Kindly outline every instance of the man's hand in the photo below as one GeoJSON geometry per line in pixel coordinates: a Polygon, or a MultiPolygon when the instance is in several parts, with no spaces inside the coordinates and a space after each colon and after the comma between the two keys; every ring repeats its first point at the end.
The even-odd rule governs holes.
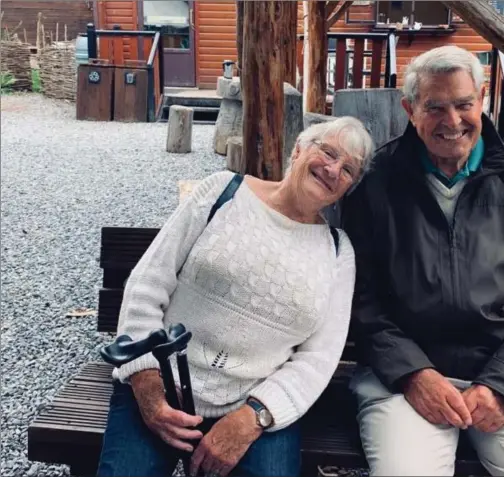
{"type": "Polygon", "coordinates": [[[491,389],[483,385],[475,384],[462,393],[463,398],[471,414],[473,422],[473,426],[477,429],[483,432],[492,433],[497,431],[504,427],[504,398],[496,393],[491,389]]]}
{"type": "Polygon", "coordinates": [[[432,424],[449,424],[455,427],[465,429],[472,424],[471,414],[460,391],[455,388],[448,380],[434,369],[424,369],[414,373],[407,381],[404,391],[404,393],[406,399],[419,414],[432,424]]]}
{"type": "Polygon", "coordinates": [[[162,380],[157,370],[146,370],[133,375],[130,380],[142,416],[144,421],[149,428],[171,446],[188,452],[192,452],[194,448],[191,444],[185,441],[201,439],[202,433],[197,430],[186,428],[198,426],[203,420],[201,416],[193,416],[178,410],[174,409],[167,404],[164,393],[162,380]]]}
{"type": "Polygon", "coordinates": [[[203,438],[192,456],[190,472],[192,476],[196,476],[200,467],[207,473],[215,473],[222,477],[227,476],[239,462],[250,446],[262,433],[262,429],[257,425],[254,411],[250,406],[244,405],[239,409],[230,413],[217,421],[207,434],[203,438]]]}

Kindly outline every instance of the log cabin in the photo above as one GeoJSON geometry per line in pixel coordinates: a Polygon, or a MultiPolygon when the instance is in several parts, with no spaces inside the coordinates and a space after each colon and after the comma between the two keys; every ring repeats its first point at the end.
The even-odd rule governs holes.
{"type": "MultiPolygon", "coordinates": [[[[207,0],[125,0],[121,1],[95,0],[95,23],[98,29],[111,29],[117,25],[124,30],[141,30],[161,27],[164,53],[164,86],[206,89],[215,89],[218,77],[222,75],[224,60],[236,61],[236,4],[234,0],[211,1],[207,0]]],[[[433,47],[448,44],[456,44],[477,54],[490,73],[491,52],[492,46],[465,23],[462,19],[438,2],[413,0],[407,1],[380,1],[356,1],[330,29],[332,33],[351,32],[381,32],[394,30],[398,38],[396,47],[397,57],[398,87],[401,86],[402,71],[413,57],[433,47]]],[[[303,34],[303,18],[302,2],[298,2],[298,33],[303,34]]],[[[329,40],[329,85],[331,65],[334,61],[334,45],[329,40]]],[[[131,51],[131,41],[124,40],[124,59],[128,58],[131,51]]],[[[502,8],[499,2],[494,2],[498,8],[502,8]]]]}

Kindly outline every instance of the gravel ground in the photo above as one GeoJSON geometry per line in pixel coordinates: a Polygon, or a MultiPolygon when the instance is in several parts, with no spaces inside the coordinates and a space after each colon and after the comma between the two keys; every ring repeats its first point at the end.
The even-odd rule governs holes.
{"type": "Polygon", "coordinates": [[[39,409],[48,403],[60,387],[87,361],[99,359],[98,348],[111,337],[96,332],[96,317],[66,318],[67,311],[81,306],[96,310],[101,273],[98,262],[100,230],[102,226],[160,227],[178,204],[178,180],[199,179],[225,168],[225,160],[212,152],[213,126],[194,125],[193,130],[193,153],[184,155],[172,155],[165,152],[166,124],[136,124],[84,122],[75,121],[75,105],[32,94],[5,96],[1,98],[1,227],[2,353],[2,435],[1,476],[52,476],[69,475],[67,467],[28,462],[27,457],[27,428],[39,409]]]}

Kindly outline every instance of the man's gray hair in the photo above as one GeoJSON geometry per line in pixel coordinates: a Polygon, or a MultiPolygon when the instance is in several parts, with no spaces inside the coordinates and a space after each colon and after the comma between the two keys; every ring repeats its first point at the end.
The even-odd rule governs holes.
{"type": "Polygon", "coordinates": [[[475,55],[468,51],[457,46],[448,45],[436,48],[428,51],[413,59],[406,69],[404,78],[403,91],[405,97],[410,103],[414,103],[418,98],[419,83],[421,76],[452,73],[461,70],[468,72],[471,76],[478,91],[483,84],[485,79],[483,66],[475,55]]]}
{"type": "Polygon", "coordinates": [[[363,174],[369,170],[374,150],[374,145],[373,140],[361,121],[351,116],[342,116],[329,121],[313,125],[300,133],[297,142],[301,148],[306,148],[318,141],[323,142],[330,137],[337,137],[339,142],[339,146],[343,152],[349,156],[357,159],[360,163],[363,174]]]}

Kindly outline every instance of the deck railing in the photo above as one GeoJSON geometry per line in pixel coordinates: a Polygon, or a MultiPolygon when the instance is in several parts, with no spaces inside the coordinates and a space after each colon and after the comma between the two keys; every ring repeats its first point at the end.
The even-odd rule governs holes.
{"type": "Polygon", "coordinates": [[[496,48],[493,48],[492,53],[492,64],[489,96],[490,100],[489,107],[489,115],[496,127],[501,137],[504,138],[504,53],[496,48]]]}

